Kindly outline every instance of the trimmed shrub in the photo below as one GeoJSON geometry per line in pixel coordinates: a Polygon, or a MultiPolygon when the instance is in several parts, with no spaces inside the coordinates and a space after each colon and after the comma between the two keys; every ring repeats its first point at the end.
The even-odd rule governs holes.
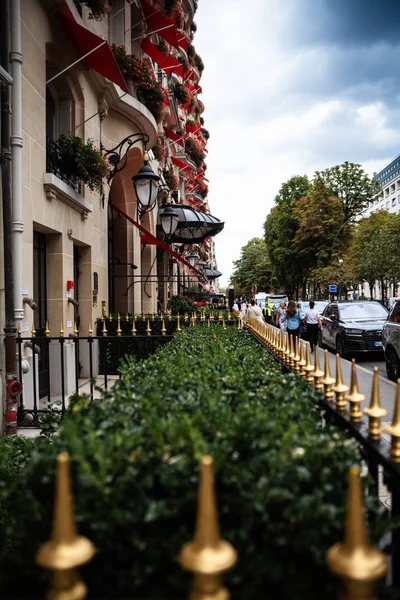
{"type": "MultiPolygon", "coordinates": [[[[81,397],[74,400],[57,436],[50,443],[43,439],[41,453],[35,456],[23,484],[23,510],[19,488],[10,499],[19,508],[8,515],[7,539],[14,551],[2,557],[0,568],[4,582],[0,590],[6,598],[28,581],[31,591],[43,596],[33,558],[39,544],[50,536],[56,455],[67,450],[73,458],[73,478],[77,521],[80,532],[96,544],[97,554],[83,572],[92,597],[111,598],[173,599],[186,597],[191,578],[180,570],[176,558],[183,543],[193,537],[196,504],[198,461],[206,452],[215,458],[216,484],[222,534],[238,549],[239,563],[226,578],[234,599],[258,600],[266,594],[285,600],[309,600],[335,597],[336,590],[324,564],[324,554],[331,544],[342,539],[348,467],[360,460],[355,444],[330,428],[323,428],[315,394],[305,382],[292,374],[283,376],[279,367],[246,332],[214,326],[189,328],[145,361],[128,360],[122,371],[124,377],[95,404],[81,397]]],[[[373,539],[381,526],[378,504],[370,495],[367,499],[373,539]]]]}

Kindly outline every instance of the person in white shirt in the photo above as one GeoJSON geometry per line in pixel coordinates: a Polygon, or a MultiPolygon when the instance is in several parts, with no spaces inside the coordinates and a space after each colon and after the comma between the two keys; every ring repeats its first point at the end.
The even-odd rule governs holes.
{"type": "Polygon", "coordinates": [[[250,305],[247,309],[247,316],[252,318],[256,318],[258,321],[263,322],[263,316],[261,308],[257,305],[254,299],[253,299],[251,300],[250,301],[250,305]]]}
{"type": "Polygon", "coordinates": [[[322,325],[319,313],[315,308],[314,310],[315,302],[311,299],[309,303],[309,308],[304,314],[304,321],[306,325],[307,329],[308,340],[311,348],[312,353],[315,345],[316,347],[318,340],[318,333],[319,329],[322,329],[322,325]]]}

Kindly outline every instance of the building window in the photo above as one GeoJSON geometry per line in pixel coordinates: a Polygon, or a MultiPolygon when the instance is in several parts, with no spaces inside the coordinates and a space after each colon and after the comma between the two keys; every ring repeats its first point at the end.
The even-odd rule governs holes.
{"type": "Polygon", "coordinates": [[[111,15],[109,21],[109,42],[118,45],[125,45],[125,0],[113,0],[112,5],[112,10],[111,15]]]}
{"type": "Polygon", "coordinates": [[[395,184],[391,185],[390,189],[392,194],[393,193],[395,192],[395,185],[393,185],[395,184]]]}
{"type": "Polygon", "coordinates": [[[392,206],[395,206],[396,204],[396,198],[393,198],[392,201],[392,206]]]}
{"type": "MultiPolygon", "coordinates": [[[[74,99],[70,88],[66,78],[61,76],[46,86],[46,136],[55,142],[61,134],[68,135],[71,131],[75,131],[74,114],[74,99]]],[[[57,68],[52,65],[48,62],[46,65],[46,79],[48,80],[58,72],[57,68]]]]}
{"type": "Polygon", "coordinates": [[[388,196],[389,194],[389,188],[386,188],[385,191],[385,196],[388,196]]]}
{"type": "Polygon", "coordinates": [[[386,209],[389,209],[390,204],[388,200],[386,203],[386,209]]]}

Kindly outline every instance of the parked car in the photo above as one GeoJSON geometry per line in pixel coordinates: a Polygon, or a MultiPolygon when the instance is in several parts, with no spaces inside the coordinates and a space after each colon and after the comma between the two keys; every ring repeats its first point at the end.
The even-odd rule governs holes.
{"type": "Polygon", "coordinates": [[[382,339],[385,356],[386,368],[388,378],[393,381],[397,381],[400,377],[400,300],[397,299],[391,310],[383,328],[382,339]]]}
{"type": "Polygon", "coordinates": [[[326,346],[334,350],[343,357],[350,353],[365,352],[375,352],[383,350],[382,341],[382,331],[388,312],[379,302],[372,301],[368,302],[359,301],[330,302],[321,315],[322,329],[319,335],[319,344],[322,348],[326,346]]]}

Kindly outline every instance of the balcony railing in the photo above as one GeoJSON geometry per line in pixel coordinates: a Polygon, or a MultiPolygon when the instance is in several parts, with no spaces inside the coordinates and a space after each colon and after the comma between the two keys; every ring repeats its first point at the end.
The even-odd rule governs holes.
{"type": "Polygon", "coordinates": [[[48,137],[47,136],[46,149],[46,170],[48,173],[52,173],[68,185],[74,189],[77,193],[82,194],[82,181],[78,177],[68,176],[65,175],[60,167],[61,160],[60,151],[59,147],[55,141],[48,137]]]}

